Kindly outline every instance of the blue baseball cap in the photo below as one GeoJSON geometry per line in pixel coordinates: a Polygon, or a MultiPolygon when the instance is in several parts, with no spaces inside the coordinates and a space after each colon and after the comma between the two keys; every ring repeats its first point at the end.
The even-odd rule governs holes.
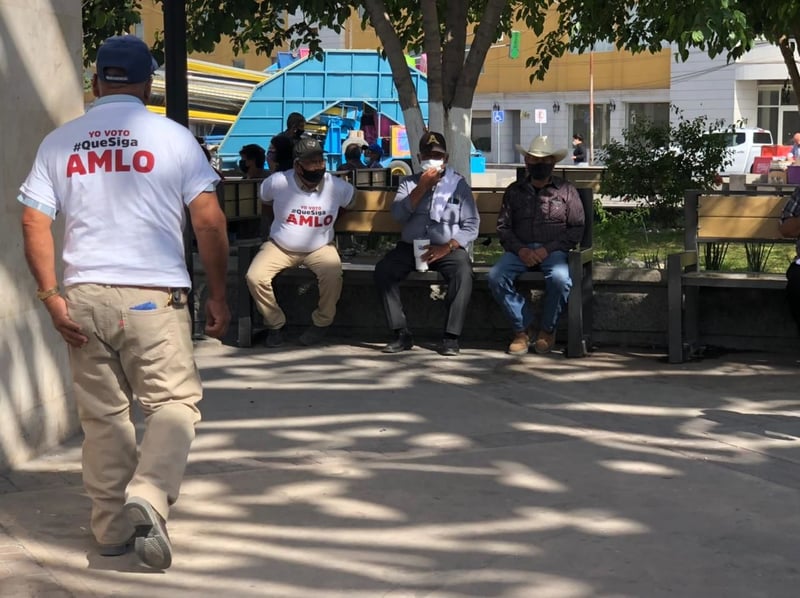
{"type": "Polygon", "coordinates": [[[377,143],[373,143],[362,147],[368,151],[382,155],[383,151],[382,146],[377,143]]]}
{"type": "Polygon", "coordinates": [[[104,82],[133,84],[148,81],[158,67],[145,42],[133,35],[122,35],[108,38],[102,43],[97,52],[96,69],[98,78],[104,82]],[[107,69],[112,69],[116,72],[107,73],[107,69]]]}

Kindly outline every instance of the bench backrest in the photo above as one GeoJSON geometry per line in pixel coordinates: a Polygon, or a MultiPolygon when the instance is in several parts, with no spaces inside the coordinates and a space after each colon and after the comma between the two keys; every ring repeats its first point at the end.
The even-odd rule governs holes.
{"type": "MultiPolygon", "coordinates": [[[[390,207],[395,195],[395,190],[375,189],[358,189],[353,204],[337,220],[335,226],[336,232],[359,233],[398,234],[402,231],[402,224],[393,218],[390,212],[390,207]]],[[[481,220],[479,233],[482,237],[496,235],[497,219],[502,203],[504,189],[483,189],[477,188],[473,190],[481,220]]],[[[584,209],[586,223],[581,248],[592,247],[593,195],[593,191],[589,188],[578,189],[584,209]]]]}
{"type": "Polygon", "coordinates": [[[716,242],[727,241],[750,242],[794,242],[794,239],[785,239],[778,230],[780,214],[787,200],[787,196],[778,194],[748,194],[744,193],[712,194],[687,194],[685,207],[686,213],[686,249],[696,249],[697,242],[716,242]]]}
{"type": "MultiPolygon", "coordinates": [[[[395,195],[395,190],[383,188],[357,188],[354,203],[337,220],[335,228],[338,232],[355,233],[400,234],[403,225],[393,218],[390,212],[390,207],[395,195]]],[[[239,180],[225,180],[218,187],[218,197],[229,222],[244,221],[253,221],[257,224],[261,221],[262,213],[258,192],[261,180],[239,180]]],[[[497,219],[505,190],[494,188],[486,189],[476,187],[473,191],[481,218],[480,236],[492,236],[496,234],[497,219]]],[[[592,248],[593,202],[593,190],[589,188],[577,188],[584,208],[586,226],[580,246],[584,248],[592,248]]],[[[383,171],[362,171],[374,175],[381,175],[383,171]]],[[[265,223],[261,222],[260,228],[265,228],[265,223]]]]}
{"type": "Polygon", "coordinates": [[[261,204],[258,193],[262,179],[229,179],[221,181],[217,188],[217,194],[222,208],[228,220],[232,221],[257,217],[261,214],[261,204]]]}

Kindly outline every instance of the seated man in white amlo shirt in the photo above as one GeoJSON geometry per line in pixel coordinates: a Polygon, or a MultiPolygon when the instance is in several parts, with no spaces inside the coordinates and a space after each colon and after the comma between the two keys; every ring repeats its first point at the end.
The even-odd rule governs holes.
{"type": "Polygon", "coordinates": [[[312,326],[300,336],[300,343],[310,346],[321,341],[334,318],[342,287],[342,269],[340,257],[334,245],[334,226],[339,210],[350,205],[354,197],[354,187],[349,183],[326,172],[323,150],[318,141],[310,137],[303,137],[294,143],[294,169],[272,174],[260,186],[260,197],[266,210],[271,208],[274,213],[268,241],[263,244],[247,272],[246,279],[251,294],[268,328],[268,335],[264,345],[271,348],[283,345],[282,329],[286,322],[285,314],[276,301],[272,281],[284,269],[304,265],[317,275],[319,290],[319,303],[312,315],[312,326]]]}

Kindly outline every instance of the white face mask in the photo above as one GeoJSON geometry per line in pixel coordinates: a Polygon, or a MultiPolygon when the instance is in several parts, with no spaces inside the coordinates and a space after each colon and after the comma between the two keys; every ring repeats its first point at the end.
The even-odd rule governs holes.
{"type": "Polygon", "coordinates": [[[428,159],[421,161],[420,165],[423,172],[432,169],[443,170],[444,164],[444,159],[428,159]]]}

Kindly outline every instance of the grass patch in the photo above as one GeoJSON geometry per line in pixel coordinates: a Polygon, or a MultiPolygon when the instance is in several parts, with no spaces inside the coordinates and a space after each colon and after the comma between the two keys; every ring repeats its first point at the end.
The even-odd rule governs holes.
{"type": "MultiPolygon", "coordinates": [[[[626,232],[625,241],[628,245],[627,257],[620,259],[613,255],[615,248],[610,248],[600,235],[594,234],[594,262],[618,266],[666,269],[667,255],[683,251],[684,231],[675,229],[648,231],[639,228],[626,232]]],[[[783,273],[795,255],[795,246],[789,243],[776,243],[772,249],[764,271],[774,273],[783,273]]],[[[720,271],[749,271],[744,243],[730,243],[720,271]]],[[[497,239],[493,237],[489,245],[482,245],[480,237],[474,248],[475,263],[495,263],[503,251],[497,239]]],[[[704,256],[704,248],[701,243],[700,250],[701,267],[705,269],[704,256]]]]}
{"type": "MultiPolygon", "coordinates": [[[[622,242],[627,248],[622,259],[618,258],[620,243],[619,238],[615,238],[612,243],[605,242],[600,231],[594,233],[594,262],[615,266],[665,269],[668,255],[682,251],[684,234],[682,230],[676,229],[654,230],[645,231],[641,226],[627,231],[622,242]]],[[[795,246],[790,243],[776,243],[771,251],[764,272],[783,273],[795,255],[795,246]]],[[[476,241],[473,251],[475,264],[494,264],[504,252],[496,236],[490,237],[488,244],[484,244],[487,238],[483,236],[476,241]]],[[[356,239],[360,254],[380,256],[394,246],[396,238],[385,234],[367,239],[361,236],[356,239]]],[[[743,243],[730,243],[720,271],[741,272],[749,271],[745,247],[743,243]]],[[[701,268],[705,269],[704,254],[704,245],[700,244],[700,260],[701,268]]]]}

